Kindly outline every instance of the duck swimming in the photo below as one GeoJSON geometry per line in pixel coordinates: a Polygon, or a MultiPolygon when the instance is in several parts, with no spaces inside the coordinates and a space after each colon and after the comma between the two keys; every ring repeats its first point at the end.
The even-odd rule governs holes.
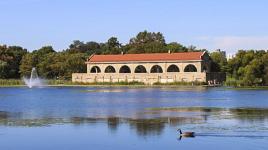
{"type": "Polygon", "coordinates": [[[181,137],[195,137],[195,132],[182,132],[181,129],[176,130],[179,131],[181,137]]]}

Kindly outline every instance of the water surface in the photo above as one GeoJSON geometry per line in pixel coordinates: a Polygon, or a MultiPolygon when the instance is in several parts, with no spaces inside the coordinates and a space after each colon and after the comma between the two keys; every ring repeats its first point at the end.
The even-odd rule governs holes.
{"type": "Polygon", "coordinates": [[[19,87],[21,88],[0,88],[0,141],[1,149],[13,150],[18,149],[26,150],[31,149],[117,149],[178,149],[182,148],[193,149],[264,149],[268,149],[268,90],[237,90],[222,88],[189,87],[177,88],[129,88],[123,87],[119,88],[83,87],[55,87],[33,88],[19,87]],[[177,131],[178,128],[196,132],[196,138],[184,138],[180,139],[177,131]]]}

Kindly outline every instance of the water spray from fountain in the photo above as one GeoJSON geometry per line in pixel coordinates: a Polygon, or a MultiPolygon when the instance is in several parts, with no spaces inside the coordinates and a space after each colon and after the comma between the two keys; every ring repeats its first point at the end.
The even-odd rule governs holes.
{"type": "Polygon", "coordinates": [[[25,83],[29,88],[36,87],[40,87],[44,84],[42,84],[42,80],[38,77],[38,74],[35,67],[33,69],[32,67],[31,74],[31,75],[29,79],[28,79],[24,77],[23,79],[25,83]]]}

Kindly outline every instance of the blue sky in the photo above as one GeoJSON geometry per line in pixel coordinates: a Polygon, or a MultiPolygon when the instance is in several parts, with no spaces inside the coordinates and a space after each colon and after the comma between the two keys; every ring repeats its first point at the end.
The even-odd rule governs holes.
{"type": "Polygon", "coordinates": [[[67,48],[70,43],[74,40],[105,42],[110,36],[117,36],[120,42],[125,43],[139,32],[145,30],[163,33],[167,42],[171,42],[176,41],[186,46],[193,45],[211,50],[219,48],[225,50],[229,53],[233,53],[238,49],[268,49],[268,0],[127,0],[27,0],[0,0],[0,44],[15,45],[20,45],[30,50],[37,49],[44,45],[52,45],[55,49],[60,50],[67,48]]]}

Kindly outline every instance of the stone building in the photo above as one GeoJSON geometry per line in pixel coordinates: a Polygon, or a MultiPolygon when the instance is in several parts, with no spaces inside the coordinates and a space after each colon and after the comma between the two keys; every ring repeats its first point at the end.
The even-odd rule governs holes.
{"type": "Polygon", "coordinates": [[[161,53],[139,54],[128,54],[106,55],[94,55],[90,56],[86,62],[87,68],[87,73],[72,73],[72,82],[86,82],[90,83],[97,82],[132,82],[134,81],[143,82],[146,84],[152,84],[158,82],[162,83],[175,82],[200,82],[219,83],[225,80],[225,75],[221,73],[215,72],[211,72],[211,60],[209,56],[206,52],[194,52],[172,53],[161,53]]]}

